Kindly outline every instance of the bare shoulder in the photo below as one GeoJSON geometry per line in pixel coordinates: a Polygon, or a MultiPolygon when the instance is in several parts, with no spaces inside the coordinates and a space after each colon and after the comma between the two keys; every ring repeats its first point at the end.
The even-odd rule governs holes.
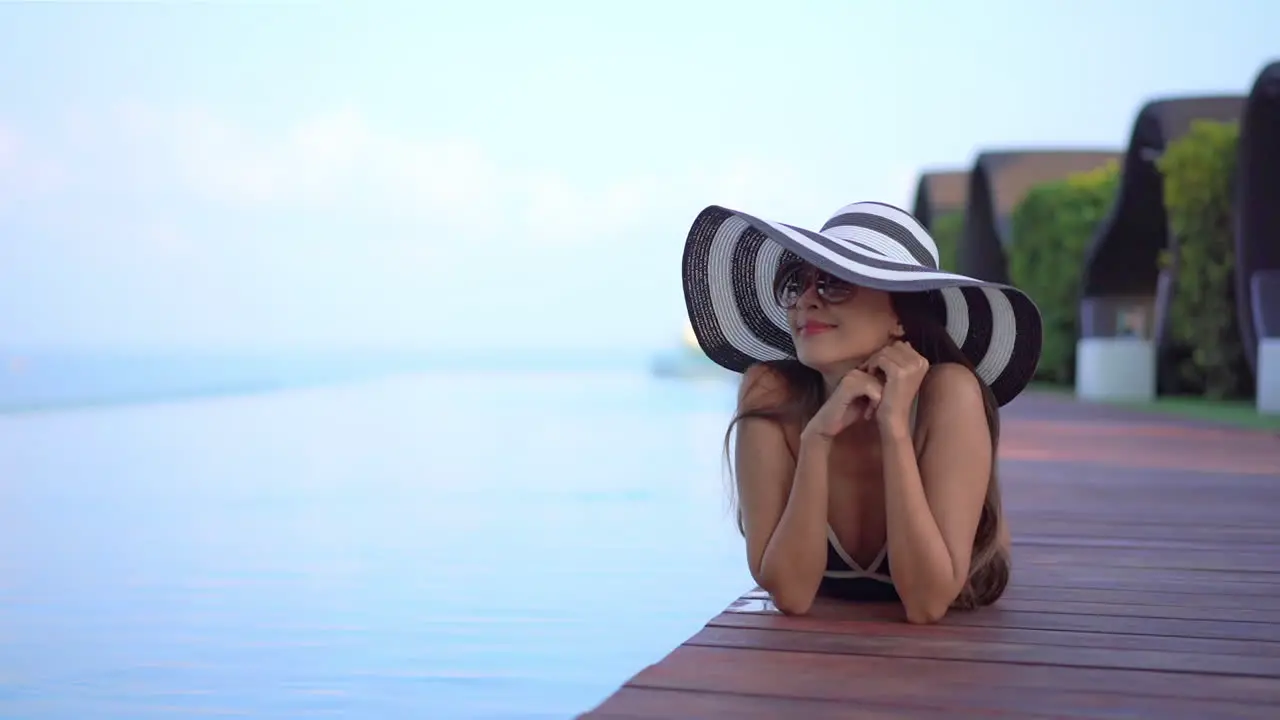
{"type": "Polygon", "coordinates": [[[749,367],[743,374],[738,394],[739,409],[743,411],[759,410],[776,407],[787,401],[790,390],[786,379],[781,372],[764,363],[758,363],[749,367]]]}
{"type": "Polygon", "coordinates": [[[975,413],[984,414],[983,392],[980,381],[976,375],[966,367],[956,363],[941,363],[930,367],[921,385],[919,394],[922,407],[927,405],[932,415],[940,414],[954,418],[975,413]]]}
{"type": "Polygon", "coordinates": [[[745,371],[739,388],[737,413],[743,416],[740,438],[749,443],[754,451],[770,454],[781,451],[793,457],[798,446],[800,429],[775,413],[791,399],[792,389],[785,375],[774,367],[762,363],[751,366],[745,371]],[[756,419],[765,419],[765,422],[751,422],[756,419]]]}
{"type": "Polygon", "coordinates": [[[985,433],[987,428],[986,411],[981,382],[974,373],[962,365],[954,363],[940,363],[930,367],[920,387],[918,412],[921,420],[918,429],[917,441],[922,441],[924,437],[936,433],[930,431],[936,428],[965,429],[960,433],[976,441],[976,434],[985,433]]]}

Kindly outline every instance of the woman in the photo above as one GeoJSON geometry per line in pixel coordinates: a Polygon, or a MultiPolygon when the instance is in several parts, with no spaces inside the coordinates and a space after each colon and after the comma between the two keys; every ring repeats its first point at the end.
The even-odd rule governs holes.
{"type": "Polygon", "coordinates": [[[1035,304],[1019,290],[939,270],[936,243],[911,215],[887,204],[864,202],[843,207],[817,232],[764,220],[713,205],[700,213],[689,234],[683,263],[684,289],[691,323],[702,349],[718,364],[744,374],[737,409],[725,440],[737,429],[734,460],[739,526],[745,536],[750,573],[784,614],[805,614],[818,594],[857,600],[898,600],[911,623],[935,623],[952,607],[972,608],[995,602],[1009,581],[1011,560],[995,468],[999,434],[998,410],[1028,383],[1040,355],[1041,319],[1035,304]]]}

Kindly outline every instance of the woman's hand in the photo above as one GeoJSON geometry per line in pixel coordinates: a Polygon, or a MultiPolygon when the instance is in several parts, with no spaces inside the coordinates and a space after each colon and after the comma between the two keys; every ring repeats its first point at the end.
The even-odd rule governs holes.
{"type": "Polygon", "coordinates": [[[899,433],[910,433],[910,408],[930,365],[927,359],[920,355],[908,342],[896,341],[877,352],[866,361],[864,368],[883,378],[883,395],[874,414],[882,432],[899,433]]]}
{"type": "Polygon", "coordinates": [[[870,373],[860,369],[854,369],[844,375],[832,394],[805,427],[804,434],[829,441],[859,419],[870,419],[881,402],[884,386],[882,382],[870,373]]]}

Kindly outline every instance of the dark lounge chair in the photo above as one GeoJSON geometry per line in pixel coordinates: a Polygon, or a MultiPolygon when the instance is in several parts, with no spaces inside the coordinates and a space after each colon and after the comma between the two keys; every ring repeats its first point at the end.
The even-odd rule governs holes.
{"type": "Polygon", "coordinates": [[[1236,185],[1237,220],[1235,230],[1237,308],[1243,345],[1256,379],[1256,404],[1261,413],[1280,413],[1280,61],[1269,65],[1260,72],[1246,101],[1241,119],[1236,185]]]}
{"type": "Polygon", "coordinates": [[[941,216],[953,212],[964,212],[968,186],[968,172],[963,170],[926,172],[918,179],[912,214],[928,229],[934,229],[934,221],[941,216]]]}
{"type": "Polygon", "coordinates": [[[983,152],[977,157],[970,173],[964,229],[960,244],[958,272],[993,282],[1009,283],[1006,253],[1013,240],[1010,226],[1012,212],[1034,186],[1046,182],[1062,179],[1072,174],[1092,170],[1120,157],[1118,152],[1097,150],[1033,150],[1026,151],[983,152]]]}
{"type": "Polygon", "coordinates": [[[1161,176],[1155,162],[1168,144],[1187,134],[1196,119],[1227,121],[1239,117],[1244,99],[1239,96],[1214,96],[1157,100],[1144,105],[1136,116],[1124,161],[1118,197],[1092,241],[1083,267],[1080,326],[1081,336],[1077,346],[1077,394],[1084,398],[1147,400],[1157,395],[1159,369],[1162,365],[1160,353],[1168,344],[1165,328],[1168,304],[1173,292],[1173,272],[1159,270],[1159,253],[1170,245],[1161,176]]]}

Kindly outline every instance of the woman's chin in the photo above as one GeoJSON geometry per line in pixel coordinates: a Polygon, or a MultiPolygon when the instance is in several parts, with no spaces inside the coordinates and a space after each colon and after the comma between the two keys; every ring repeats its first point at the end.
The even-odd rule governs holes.
{"type": "Polygon", "coordinates": [[[800,348],[797,353],[797,358],[800,363],[824,375],[839,374],[846,372],[857,364],[857,359],[847,353],[823,352],[816,348],[800,348]]]}

